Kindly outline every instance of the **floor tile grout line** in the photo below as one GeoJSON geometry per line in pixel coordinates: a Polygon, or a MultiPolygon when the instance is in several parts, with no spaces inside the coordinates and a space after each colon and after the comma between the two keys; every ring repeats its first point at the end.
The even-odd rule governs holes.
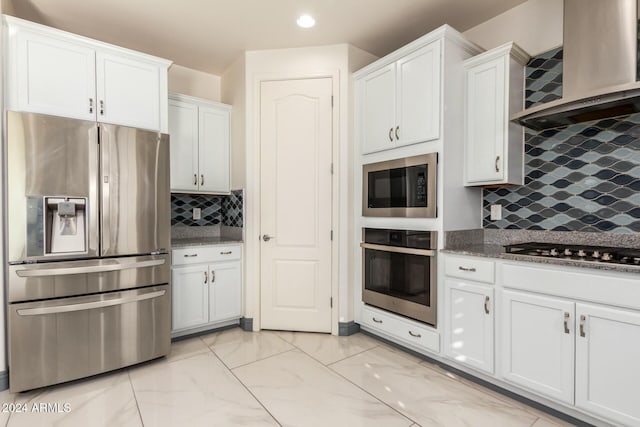
{"type": "Polygon", "coordinates": [[[142,427],[144,427],[145,424],[142,415],[140,407],[135,390],[132,379],[131,380],[130,370],[127,370],[127,374],[132,392],[136,403],[136,406],[141,423],[142,427]]]}
{"type": "Polygon", "coordinates": [[[282,423],[271,413],[263,403],[235,373],[234,373],[232,369],[228,367],[220,357],[211,350],[215,358],[217,358],[230,373],[247,391],[259,404],[272,418],[280,427],[282,427],[282,423]]]}
{"type": "Polygon", "coordinates": [[[353,385],[367,394],[379,402],[388,407],[393,411],[397,413],[411,422],[412,424],[409,425],[409,427],[417,423],[416,421],[401,412],[387,403],[383,401],[373,394],[336,371],[330,366],[326,366],[329,370],[353,385]]]}

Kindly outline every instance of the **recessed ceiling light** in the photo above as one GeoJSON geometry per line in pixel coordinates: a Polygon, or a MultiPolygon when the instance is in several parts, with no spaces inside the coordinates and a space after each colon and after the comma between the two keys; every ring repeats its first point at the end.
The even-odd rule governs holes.
{"type": "Polygon", "coordinates": [[[297,25],[303,28],[310,28],[314,26],[315,24],[315,20],[312,16],[308,15],[301,15],[297,20],[297,25]]]}

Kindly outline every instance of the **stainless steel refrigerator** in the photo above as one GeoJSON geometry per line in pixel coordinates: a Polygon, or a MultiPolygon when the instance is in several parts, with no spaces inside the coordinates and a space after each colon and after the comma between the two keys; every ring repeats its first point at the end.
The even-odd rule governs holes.
{"type": "Polygon", "coordinates": [[[168,353],[170,348],[170,264],[168,252],[170,239],[169,140],[165,134],[113,125],[37,114],[11,112],[7,113],[6,191],[7,283],[8,352],[10,391],[21,391],[84,377],[159,357],[168,353]]]}

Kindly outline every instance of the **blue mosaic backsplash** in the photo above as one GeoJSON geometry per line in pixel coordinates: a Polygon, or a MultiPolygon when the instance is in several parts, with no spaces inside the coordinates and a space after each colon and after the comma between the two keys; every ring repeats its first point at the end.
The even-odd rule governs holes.
{"type": "MultiPolygon", "coordinates": [[[[548,130],[540,132],[525,129],[525,184],[521,186],[483,189],[483,224],[484,228],[568,231],[603,231],[615,233],[631,233],[640,232],[640,113],[628,116],[572,125],[565,128],[548,130]],[[503,208],[503,219],[499,221],[490,221],[490,204],[501,204],[503,208]]],[[[529,107],[560,98],[562,94],[562,49],[555,49],[532,59],[526,69],[526,95],[525,106],[529,107]]]]}
{"type": "Polygon", "coordinates": [[[172,207],[171,218],[171,225],[202,226],[223,225],[228,226],[239,227],[243,227],[243,190],[232,191],[230,195],[219,196],[184,194],[171,194],[171,201],[172,207]],[[192,220],[192,208],[201,208],[201,220],[192,220]]]}

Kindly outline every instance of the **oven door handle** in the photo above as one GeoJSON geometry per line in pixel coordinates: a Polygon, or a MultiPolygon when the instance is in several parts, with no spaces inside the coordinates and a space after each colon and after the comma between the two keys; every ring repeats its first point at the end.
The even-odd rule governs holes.
{"type": "Polygon", "coordinates": [[[17,270],[16,275],[20,277],[34,277],[53,276],[66,275],[81,274],[96,273],[116,271],[163,265],[166,261],[163,259],[156,259],[134,262],[122,262],[118,261],[105,264],[82,266],[71,266],[47,268],[17,270]]]}
{"type": "Polygon", "coordinates": [[[364,249],[369,249],[390,252],[406,254],[414,255],[429,256],[435,256],[436,252],[435,250],[431,250],[411,248],[391,246],[374,244],[366,243],[361,243],[360,246],[364,249]]]}
{"type": "Polygon", "coordinates": [[[82,303],[63,305],[59,306],[18,309],[17,314],[21,316],[26,316],[43,315],[64,313],[101,308],[118,305],[122,305],[128,303],[157,298],[166,294],[166,290],[162,290],[129,297],[121,297],[82,303]]]}

